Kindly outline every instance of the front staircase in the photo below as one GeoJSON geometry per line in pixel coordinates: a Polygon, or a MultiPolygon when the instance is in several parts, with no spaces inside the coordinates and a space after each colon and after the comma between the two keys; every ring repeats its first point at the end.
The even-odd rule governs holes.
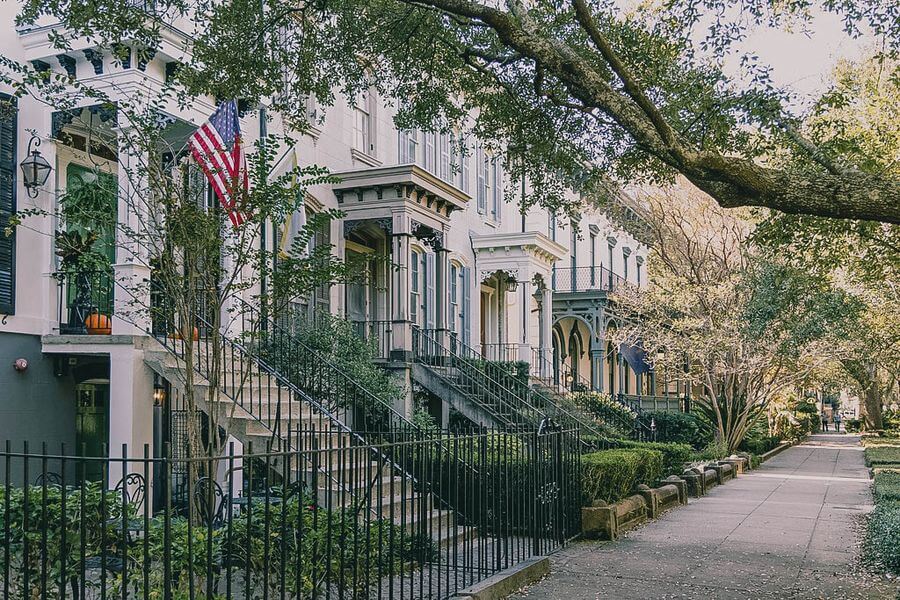
{"type": "MultiPolygon", "coordinates": [[[[227,432],[245,445],[245,453],[254,448],[303,456],[305,464],[267,464],[275,474],[291,469],[290,480],[303,481],[322,507],[352,507],[370,512],[369,518],[388,519],[412,532],[430,536],[439,547],[451,547],[473,537],[475,529],[457,524],[455,511],[402,467],[387,450],[392,442],[421,434],[414,425],[329,362],[301,344],[273,321],[261,318],[252,307],[246,306],[245,328],[239,336],[199,337],[187,342],[169,326],[153,334],[158,345],[145,351],[145,363],[183,395],[191,384],[198,407],[227,432]]],[[[213,326],[197,316],[199,331],[210,331],[213,326]]]]}
{"type": "Polygon", "coordinates": [[[558,396],[537,386],[530,385],[527,373],[513,373],[508,363],[485,360],[478,352],[462,343],[457,336],[440,331],[416,328],[413,335],[413,355],[415,359],[412,370],[413,379],[432,393],[448,402],[452,407],[477,424],[520,431],[540,429],[552,425],[567,430],[579,430],[584,450],[593,450],[607,447],[607,435],[595,420],[558,396]]]}

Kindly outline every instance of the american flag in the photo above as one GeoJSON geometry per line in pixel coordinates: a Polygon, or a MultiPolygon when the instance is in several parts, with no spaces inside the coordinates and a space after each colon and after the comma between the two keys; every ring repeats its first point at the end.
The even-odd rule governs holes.
{"type": "Polygon", "coordinates": [[[236,100],[222,102],[208,121],[201,125],[191,137],[188,142],[193,156],[202,169],[234,226],[237,227],[245,221],[245,215],[237,205],[237,198],[242,191],[246,192],[249,188],[246,160],[243,152],[236,100]]]}

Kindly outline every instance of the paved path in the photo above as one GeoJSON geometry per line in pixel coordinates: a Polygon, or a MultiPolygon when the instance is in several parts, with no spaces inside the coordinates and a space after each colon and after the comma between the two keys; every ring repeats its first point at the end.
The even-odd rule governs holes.
{"type": "Polygon", "coordinates": [[[861,571],[855,561],[861,517],[871,506],[870,485],[857,435],[821,434],[774,457],[760,468],[712,490],[709,495],[672,510],[615,542],[579,542],[553,556],[553,574],[515,597],[520,599],[543,600],[687,598],[719,599],[776,598],[897,598],[897,586],[861,571]]]}

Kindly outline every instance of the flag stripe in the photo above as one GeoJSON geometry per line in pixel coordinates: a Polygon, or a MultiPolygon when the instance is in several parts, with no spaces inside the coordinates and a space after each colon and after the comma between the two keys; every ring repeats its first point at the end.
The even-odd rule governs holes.
{"type": "Polygon", "coordinates": [[[191,152],[213,189],[235,228],[245,222],[247,216],[237,208],[238,193],[241,188],[246,192],[249,188],[249,178],[241,140],[236,101],[223,102],[208,120],[195,131],[189,140],[191,152]]]}

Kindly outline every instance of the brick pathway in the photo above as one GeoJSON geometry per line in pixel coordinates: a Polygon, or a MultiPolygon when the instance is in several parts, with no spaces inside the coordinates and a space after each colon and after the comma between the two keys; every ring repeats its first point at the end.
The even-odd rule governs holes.
{"type": "Polygon", "coordinates": [[[898,585],[862,571],[856,560],[861,516],[871,508],[870,482],[857,436],[826,433],[781,453],[759,469],[713,489],[708,495],[669,512],[615,542],[585,542],[574,544],[552,557],[552,575],[514,597],[521,599],[542,600],[689,598],[717,599],[780,598],[900,598],[898,585]]]}

